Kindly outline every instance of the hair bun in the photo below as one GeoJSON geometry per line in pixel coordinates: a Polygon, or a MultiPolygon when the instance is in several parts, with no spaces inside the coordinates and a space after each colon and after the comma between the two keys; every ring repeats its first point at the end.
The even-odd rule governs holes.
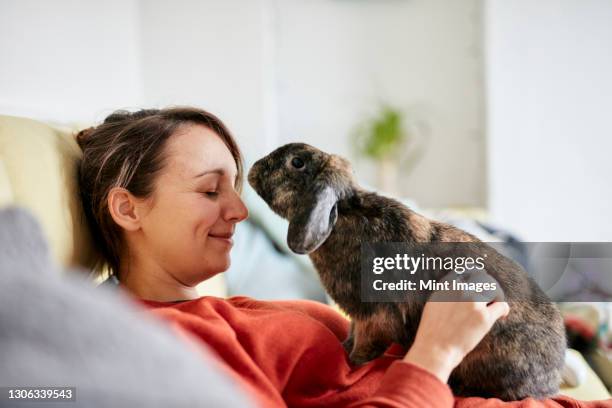
{"type": "Polygon", "coordinates": [[[90,127],[79,131],[76,135],[76,141],[82,151],[84,150],[91,138],[90,137],[91,133],[93,132],[95,128],[94,127],[90,127]]]}

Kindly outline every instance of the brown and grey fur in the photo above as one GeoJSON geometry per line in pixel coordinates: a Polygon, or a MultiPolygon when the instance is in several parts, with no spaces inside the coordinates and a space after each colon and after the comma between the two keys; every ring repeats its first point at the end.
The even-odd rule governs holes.
{"type": "MultiPolygon", "coordinates": [[[[393,341],[409,348],[416,333],[424,304],[423,300],[407,298],[405,302],[361,302],[360,251],[362,242],[402,242],[410,244],[433,242],[479,242],[477,238],[455,227],[423,217],[395,200],[361,189],[354,180],[349,162],[339,156],[328,154],[306,144],[294,143],[280,147],[254,164],[249,173],[249,183],[277,214],[289,220],[288,245],[296,253],[309,254],[328,293],[351,318],[351,332],[344,345],[353,364],[362,364],[381,355],[393,341]],[[297,157],[304,165],[297,169],[292,160],[297,157]]],[[[467,396],[497,397],[508,401],[527,397],[542,398],[557,394],[566,343],[563,323],[559,311],[519,265],[491,250],[485,264],[486,272],[497,280],[505,293],[522,293],[522,300],[511,303],[510,315],[495,324],[489,333],[452,373],[449,383],[456,395],[467,396]]]]}

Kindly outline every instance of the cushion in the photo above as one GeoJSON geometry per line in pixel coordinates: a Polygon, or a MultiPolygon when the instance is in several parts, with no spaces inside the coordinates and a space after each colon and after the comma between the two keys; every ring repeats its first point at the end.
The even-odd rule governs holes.
{"type": "MultiPolygon", "coordinates": [[[[0,368],[0,387],[49,386],[76,387],[76,402],[68,405],[78,407],[172,407],[225,406],[248,407],[251,403],[236,384],[223,372],[204,344],[192,338],[188,342],[174,334],[166,324],[147,314],[130,299],[118,292],[94,287],[74,271],[59,275],[53,263],[40,227],[24,209],[9,208],[0,212],[0,368]]],[[[33,401],[32,406],[41,405],[33,401]]]]}
{"type": "Polygon", "coordinates": [[[93,248],[82,212],[77,189],[77,162],[81,154],[80,150],[73,137],[71,130],[54,127],[29,119],[0,115],[0,206],[8,204],[18,205],[29,209],[38,219],[49,242],[52,257],[62,265],[91,267],[94,260],[93,248]]]}

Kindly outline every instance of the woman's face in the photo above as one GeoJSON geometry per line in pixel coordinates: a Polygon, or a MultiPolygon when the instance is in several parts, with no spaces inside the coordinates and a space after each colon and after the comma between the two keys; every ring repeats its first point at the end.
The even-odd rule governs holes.
{"type": "Polygon", "coordinates": [[[165,147],[166,164],[156,179],[154,193],[147,203],[147,208],[141,221],[142,237],[141,250],[162,268],[184,284],[191,286],[228,269],[230,265],[230,251],[233,244],[232,237],[236,224],[248,217],[248,211],[235,188],[237,170],[235,162],[229,150],[219,136],[211,130],[201,125],[186,125],[169,138],[165,147]]]}

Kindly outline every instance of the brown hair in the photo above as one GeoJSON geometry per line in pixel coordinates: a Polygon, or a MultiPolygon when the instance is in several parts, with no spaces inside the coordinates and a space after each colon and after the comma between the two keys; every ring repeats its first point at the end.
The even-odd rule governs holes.
{"type": "Polygon", "coordinates": [[[167,141],[182,125],[189,124],[203,125],[216,133],[224,142],[234,158],[237,168],[236,189],[241,190],[243,171],[242,158],[239,148],[230,132],[220,119],[208,112],[194,107],[173,107],[164,109],[145,109],[134,112],[120,110],[109,115],[102,124],[81,131],[76,135],[76,139],[83,153],[79,166],[79,182],[82,204],[94,241],[101,256],[95,271],[100,272],[106,267],[110,275],[118,275],[120,250],[123,243],[121,229],[113,220],[108,208],[108,194],[113,187],[121,187],[140,198],[150,197],[153,192],[155,179],[165,163],[164,147],[167,141]]]}

